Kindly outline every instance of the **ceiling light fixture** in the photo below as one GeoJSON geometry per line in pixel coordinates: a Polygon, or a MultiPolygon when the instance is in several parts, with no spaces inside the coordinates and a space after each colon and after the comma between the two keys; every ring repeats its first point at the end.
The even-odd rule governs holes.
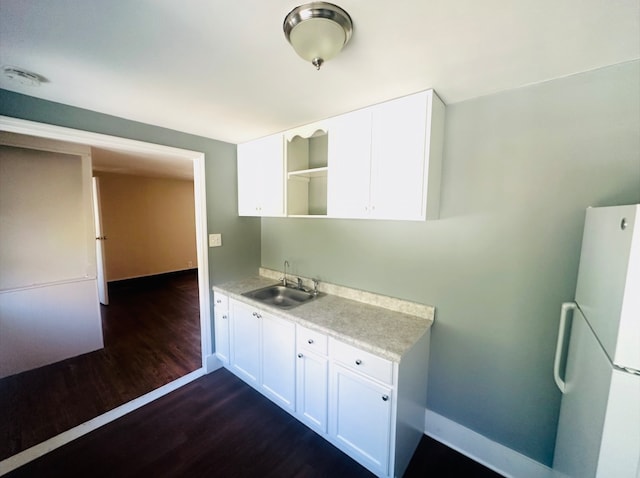
{"type": "Polygon", "coordinates": [[[353,29],[352,20],[346,11],[336,5],[326,2],[312,2],[294,8],[286,17],[283,24],[284,33],[287,39],[299,56],[313,64],[318,71],[324,62],[336,56],[348,42],[352,34],[353,29]]]}
{"type": "Polygon", "coordinates": [[[40,75],[30,72],[21,68],[12,66],[3,66],[3,72],[4,76],[13,81],[20,83],[21,85],[37,87],[45,80],[40,75]]]}

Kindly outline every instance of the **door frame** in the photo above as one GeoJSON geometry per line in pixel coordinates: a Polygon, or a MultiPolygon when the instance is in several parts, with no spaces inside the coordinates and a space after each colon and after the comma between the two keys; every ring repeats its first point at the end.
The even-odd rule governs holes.
{"type": "Polygon", "coordinates": [[[107,239],[104,235],[102,220],[102,210],[100,192],[100,184],[99,177],[93,175],[92,182],[93,199],[92,197],[94,213],[96,256],[96,271],[98,291],[98,296],[101,304],[108,305],[109,301],[108,286],[106,276],[105,251],[103,241],[107,239]]]}
{"type": "Polygon", "coordinates": [[[193,161],[195,216],[199,298],[202,366],[195,372],[207,373],[216,368],[213,356],[210,308],[207,226],[205,175],[205,154],[201,152],[183,149],[113,136],[25,120],[0,115],[0,131],[5,131],[20,134],[96,147],[115,148],[132,153],[171,155],[193,161]]]}
{"type": "Polygon", "coordinates": [[[196,239],[197,255],[201,345],[202,364],[200,368],[161,387],[62,433],[8,458],[0,462],[0,474],[11,471],[37,458],[135,410],[218,368],[220,364],[213,354],[212,334],[211,329],[208,254],[205,175],[205,156],[203,152],[188,150],[118,137],[14,118],[0,115],[0,131],[28,135],[46,139],[62,141],[87,146],[113,148],[132,153],[171,155],[193,161],[196,239]]]}

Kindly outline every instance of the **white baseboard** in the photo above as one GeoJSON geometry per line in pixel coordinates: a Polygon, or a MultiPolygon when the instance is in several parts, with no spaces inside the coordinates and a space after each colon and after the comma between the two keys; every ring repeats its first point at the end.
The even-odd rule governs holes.
{"type": "Polygon", "coordinates": [[[215,371],[224,366],[222,362],[215,354],[211,354],[206,356],[205,361],[205,373],[209,374],[210,373],[215,371]]]}
{"type": "Polygon", "coordinates": [[[520,478],[553,478],[557,476],[552,469],[522,454],[489,439],[478,433],[432,411],[426,409],[425,420],[425,433],[429,436],[481,464],[507,477],[520,478]]]}
{"type": "Polygon", "coordinates": [[[1,461],[0,462],[0,476],[4,475],[27,463],[32,461],[72,441],[145,405],[191,382],[204,375],[205,370],[201,368],[180,378],[116,408],[47,440],[1,461]]]}

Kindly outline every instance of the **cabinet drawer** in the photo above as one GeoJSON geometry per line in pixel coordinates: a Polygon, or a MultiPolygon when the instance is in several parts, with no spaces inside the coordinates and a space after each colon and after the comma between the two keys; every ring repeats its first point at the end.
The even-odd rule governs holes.
{"type": "Polygon", "coordinates": [[[297,349],[301,348],[312,351],[320,355],[326,356],[328,348],[328,339],[326,335],[320,332],[318,332],[300,325],[296,325],[297,329],[296,334],[297,349]]]}
{"type": "Polygon", "coordinates": [[[393,363],[386,359],[377,356],[345,343],[332,339],[330,342],[330,353],[332,359],[355,371],[362,373],[385,383],[392,384],[393,380],[393,363]]]}
{"type": "Polygon", "coordinates": [[[228,311],[229,307],[229,299],[227,295],[214,291],[214,307],[216,312],[228,311]]]}

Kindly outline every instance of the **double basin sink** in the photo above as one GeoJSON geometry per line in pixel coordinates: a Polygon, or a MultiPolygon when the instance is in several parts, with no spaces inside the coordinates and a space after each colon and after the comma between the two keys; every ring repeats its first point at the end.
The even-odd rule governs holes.
{"type": "Polygon", "coordinates": [[[290,287],[280,284],[276,284],[244,293],[242,295],[253,299],[263,303],[277,307],[281,309],[290,309],[321,297],[326,294],[311,292],[303,289],[290,287]]]}

